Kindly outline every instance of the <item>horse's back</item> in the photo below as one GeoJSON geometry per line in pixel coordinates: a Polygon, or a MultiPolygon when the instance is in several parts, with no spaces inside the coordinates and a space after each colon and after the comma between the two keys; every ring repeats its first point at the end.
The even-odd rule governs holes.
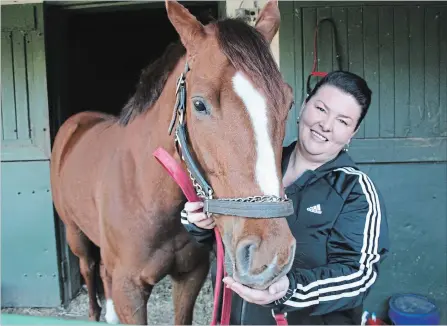
{"type": "Polygon", "coordinates": [[[64,122],[57,132],[52,150],[51,161],[51,166],[52,174],[56,173],[57,176],[60,173],[60,169],[66,154],[69,152],[71,147],[75,145],[76,141],[80,139],[83,133],[98,123],[106,120],[107,116],[98,112],[82,112],[72,116],[64,122]]]}
{"type": "Polygon", "coordinates": [[[108,135],[101,135],[108,132],[115,123],[111,116],[97,112],[81,112],[67,119],[59,129],[54,142],[51,158],[51,181],[54,204],[59,215],[64,222],[74,222],[96,244],[99,240],[99,231],[96,207],[94,197],[101,164],[101,154],[112,147],[104,141],[108,135]]]}

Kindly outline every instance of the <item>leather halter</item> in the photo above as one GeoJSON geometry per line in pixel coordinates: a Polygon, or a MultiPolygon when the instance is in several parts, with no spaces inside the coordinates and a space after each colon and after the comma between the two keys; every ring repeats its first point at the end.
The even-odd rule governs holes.
{"type": "Polygon", "coordinates": [[[204,200],[204,211],[209,215],[213,213],[217,214],[237,216],[251,218],[279,218],[288,216],[294,213],[293,203],[285,196],[284,198],[272,195],[255,196],[240,198],[223,198],[213,199],[214,191],[202,175],[188,147],[187,138],[187,133],[185,120],[186,102],[186,74],[190,69],[186,61],[184,71],[177,80],[176,91],[176,101],[172,118],[168,131],[170,135],[178,115],[180,117],[176,129],[175,141],[177,146],[177,150],[182,159],[186,164],[192,182],[198,196],[204,200]]]}

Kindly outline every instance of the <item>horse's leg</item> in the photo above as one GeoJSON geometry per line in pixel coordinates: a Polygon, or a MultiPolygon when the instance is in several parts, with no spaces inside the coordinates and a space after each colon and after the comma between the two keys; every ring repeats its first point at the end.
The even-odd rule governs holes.
{"type": "Polygon", "coordinates": [[[120,323],[126,324],[143,325],[147,325],[147,303],[152,290],[153,286],[148,284],[146,285],[139,281],[134,280],[139,276],[132,277],[132,274],[120,267],[120,268],[114,271],[112,275],[112,294],[116,312],[118,316],[120,323]]]}
{"type": "Polygon", "coordinates": [[[171,274],[173,285],[173,297],[175,316],[174,325],[191,325],[193,318],[193,311],[197,297],[203,285],[209,270],[209,261],[206,259],[195,267],[192,271],[185,273],[171,274]]]}
{"type": "Polygon", "coordinates": [[[97,301],[97,287],[95,273],[96,269],[96,265],[99,261],[98,257],[95,257],[95,253],[96,247],[85,235],[78,227],[72,224],[66,224],[66,236],[68,244],[73,253],[79,258],[80,270],[86,284],[88,292],[89,304],[89,319],[95,321],[99,321],[100,317],[101,309],[97,301]]]}
{"type": "Polygon", "coordinates": [[[115,311],[114,307],[114,303],[112,297],[112,279],[110,273],[108,273],[102,260],[101,259],[100,270],[101,278],[104,285],[104,294],[106,301],[106,308],[105,319],[108,324],[117,324],[119,323],[119,319],[115,311]]]}

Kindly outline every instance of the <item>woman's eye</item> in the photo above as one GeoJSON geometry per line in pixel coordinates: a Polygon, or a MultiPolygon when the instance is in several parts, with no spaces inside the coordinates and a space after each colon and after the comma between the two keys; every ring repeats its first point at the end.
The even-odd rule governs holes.
{"type": "Polygon", "coordinates": [[[338,121],[347,126],[348,125],[346,121],[338,119],[340,120],[338,121]]]}
{"type": "Polygon", "coordinates": [[[316,107],[319,111],[324,112],[326,111],[322,108],[318,106],[316,107]]]}
{"type": "Polygon", "coordinates": [[[193,100],[193,104],[194,106],[196,111],[201,112],[206,112],[206,106],[202,101],[198,100],[193,100]]]}

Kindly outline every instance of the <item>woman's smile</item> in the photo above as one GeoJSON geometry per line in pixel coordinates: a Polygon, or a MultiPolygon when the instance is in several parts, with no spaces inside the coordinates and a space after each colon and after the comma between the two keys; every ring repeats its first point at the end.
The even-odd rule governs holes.
{"type": "Polygon", "coordinates": [[[313,139],[317,141],[318,142],[323,143],[328,141],[328,138],[324,136],[320,133],[319,133],[313,129],[310,129],[311,134],[313,139]]]}

